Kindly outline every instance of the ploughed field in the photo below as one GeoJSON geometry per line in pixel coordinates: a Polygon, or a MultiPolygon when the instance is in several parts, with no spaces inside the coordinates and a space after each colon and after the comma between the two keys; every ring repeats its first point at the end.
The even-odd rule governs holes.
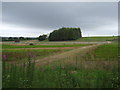
{"type": "Polygon", "coordinates": [[[3,74],[2,78],[3,80],[2,85],[3,83],[3,88],[116,88],[120,87],[119,80],[120,75],[118,71],[120,67],[119,66],[119,62],[118,43],[116,42],[110,42],[106,41],[97,43],[89,43],[87,42],[85,43],[69,41],[65,42],[52,42],[44,41],[37,43],[37,41],[29,41],[27,42],[23,41],[19,43],[9,42],[7,42],[3,43],[2,48],[2,60],[3,60],[2,64],[3,68],[3,74]],[[28,44],[33,43],[33,46],[28,44]]]}

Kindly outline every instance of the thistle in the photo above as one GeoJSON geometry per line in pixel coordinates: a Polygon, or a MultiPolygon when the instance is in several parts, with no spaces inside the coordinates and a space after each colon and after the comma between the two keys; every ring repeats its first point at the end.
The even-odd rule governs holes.
{"type": "Polygon", "coordinates": [[[5,61],[6,61],[7,57],[6,55],[2,55],[2,60],[5,61]]]}

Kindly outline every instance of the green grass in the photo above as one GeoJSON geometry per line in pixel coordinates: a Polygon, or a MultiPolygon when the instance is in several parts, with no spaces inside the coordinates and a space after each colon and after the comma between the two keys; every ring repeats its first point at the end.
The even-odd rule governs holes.
{"type": "Polygon", "coordinates": [[[76,41],[87,42],[95,42],[106,41],[110,41],[119,37],[116,36],[114,37],[83,37],[76,40],[76,41]]]}
{"type": "Polygon", "coordinates": [[[65,45],[67,44],[63,45],[23,45],[25,46],[12,45],[3,44],[2,47],[3,49],[10,48],[43,48],[56,47],[78,47],[91,45],[93,44],[77,44],[65,45]]]}
{"type": "Polygon", "coordinates": [[[105,44],[100,46],[96,49],[94,53],[95,53],[95,57],[98,58],[112,59],[114,58],[117,59],[118,57],[118,43],[113,43],[111,44],[105,44]]]}
{"type": "Polygon", "coordinates": [[[44,67],[36,68],[34,63],[29,63],[26,65],[22,66],[12,65],[7,63],[3,63],[3,88],[114,88],[118,87],[118,75],[116,69],[108,70],[110,71],[103,69],[105,70],[99,69],[100,70],[94,69],[85,69],[83,68],[81,69],[77,68],[79,69],[69,66],[68,66],[64,68],[61,67],[61,65],[56,67],[48,66],[44,67]]]}

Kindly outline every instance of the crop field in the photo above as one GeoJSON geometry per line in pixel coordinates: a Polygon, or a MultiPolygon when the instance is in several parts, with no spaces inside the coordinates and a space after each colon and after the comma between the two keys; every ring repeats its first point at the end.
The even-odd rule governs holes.
{"type": "Polygon", "coordinates": [[[96,38],[96,42],[98,40],[100,43],[86,43],[88,44],[77,42],[79,43],[74,43],[70,41],[62,42],[48,42],[48,41],[36,43],[37,41],[31,41],[27,43],[25,43],[25,41],[18,43],[17,44],[13,42],[6,42],[2,44],[2,72],[3,72],[2,76],[3,82],[2,81],[3,88],[120,88],[120,84],[119,82],[120,78],[120,74],[119,72],[120,68],[119,63],[119,55],[118,44],[117,42],[113,42],[109,43],[106,41],[112,37],[106,38],[105,36],[104,39],[100,40],[99,41],[97,36],[96,38]],[[29,45],[29,43],[34,43],[34,45],[29,45]],[[100,41],[105,41],[105,43],[101,43],[102,42],[100,41]]]}

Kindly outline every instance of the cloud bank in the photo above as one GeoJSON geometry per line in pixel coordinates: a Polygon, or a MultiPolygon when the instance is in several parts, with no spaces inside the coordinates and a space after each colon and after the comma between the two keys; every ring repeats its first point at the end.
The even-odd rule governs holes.
{"type": "Polygon", "coordinates": [[[105,35],[117,35],[118,33],[118,3],[116,2],[3,2],[2,5],[2,22],[3,24],[0,31],[0,36],[17,36],[36,37],[40,35],[41,34],[47,34],[56,29],[63,27],[80,27],[83,33],[83,36],[95,36],[100,35],[98,36],[105,35]]]}

